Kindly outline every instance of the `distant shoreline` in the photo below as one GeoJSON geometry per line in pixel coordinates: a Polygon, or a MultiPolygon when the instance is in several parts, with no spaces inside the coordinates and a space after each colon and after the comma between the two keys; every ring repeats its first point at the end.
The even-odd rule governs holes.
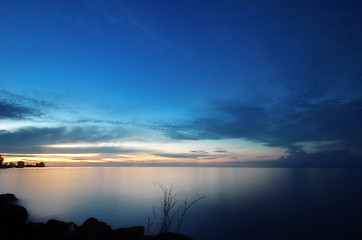
{"type": "Polygon", "coordinates": [[[35,167],[39,168],[40,167],[44,167],[46,166],[44,162],[41,162],[33,164],[25,164],[25,162],[23,161],[19,161],[16,163],[10,162],[6,162],[4,163],[5,158],[1,155],[0,156],[0,169],[15,168],[30,168],[35,167]]]}
{"type": "MultiPolygon", "coordinates": [[[[47,168],[259,168],[282,169],[361,169],[362,167],[362,166],[211,166],[207,165],[205,166],[201,165],[193,166],[186,166],[188,165],[183,166],[175,165],[177,166],[165,165],[156,165],[158,166],[150,165],[135,165],[107,166],[87,166],[89,165],[81,166],[77,165],[73,166],[68,165],[70,166],[44,166],[47,168]]],[[[13,168],[20,168],[18,167],[0,167],[0,169],[13,168]]],[[[29,166],[27,167],[23,167],[26,168],[40,168],[37,166],[29,166]]]]}
{"type": "Polygon", "coordinates": [[[47,166],[42,162],[41,163],[21,165],[20,163],[20,166],[18,162],[18,164],[12,164],[14,163],[7,164],[7,163],[3,165],[0,165],[0,169],[18,168],[42,168],[47,166]]]}

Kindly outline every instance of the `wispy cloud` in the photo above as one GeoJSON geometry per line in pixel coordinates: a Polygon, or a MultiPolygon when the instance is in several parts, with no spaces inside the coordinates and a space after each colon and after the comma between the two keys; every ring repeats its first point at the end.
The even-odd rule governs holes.
{"type": "Polygon", "coordinates": [[[4,90],[0,90],[0,119],[10,119],[15,120],[30,119],[35,117],[39,117],[44,115],[50,110],[57,110],[60,108],[56,104],[50,103],[45,101],[27,97],[22,95],[15,94],[4,90]]]}
{"type": "Polygon", "coordinates": [[[93,19],[97,19],[101,18],[114,25],[118,25],[122,30],[125,29],[134,33],[142,33],[142,38],[145,40],[153,42],[156,46],[168,47],[168,42],[164,36],[160,32],[156,30],[155,26],[149,21],[154,21],[154,19],[146,19],[142,12],[142,8],[137,8],[138,11],[136,13],[134,8],[128,6],[127,1],[121,1],[116,0],[107,2],[101,1],[83,1],[84,5],[89,9],[93,17],[93,19]]]}
{"type": "Polygon", "coordinates": [[[226,153],[228,151],[224,150],[216,150],[213,152],[218,153],[226,153]]]}
{"type": "Polygon", "coordinates": [[[34,116],[38,116],[42,114],[37,110],[33,109],[29,107],[25,107],[15,103],[10,103],[6,101],[4,101],[0,99],[0,119],[23,119],[34,116]]]}
{"type": "Polygon", "coordinates": [[[202,154],[196,153],[160,153],[158,154],[154,154],[152,155],[157,156],[172,159],[176,158],[176,159],[180,158],[181,159],[196,159],[194,160],[201,158],[209,157],[210,156],[206,153],[202,154]]]}

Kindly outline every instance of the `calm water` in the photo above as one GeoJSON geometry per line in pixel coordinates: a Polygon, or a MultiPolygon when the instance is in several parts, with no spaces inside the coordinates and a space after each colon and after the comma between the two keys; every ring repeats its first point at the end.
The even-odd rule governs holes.
{"type": "Polygon", "coordinates": [[[13,192],[28,210],[32,221],[45,221],[51,218],[73,222],[80,224],[90,216],[106,222],[114,228],[141,225],[147,226],[147,219],[152,216],[152,206],[160,204],[162,196],[160,189],[153,182],[158,181],[166,185],[176,182],[180,203],[187,195],[190,199],[195,193],[207,196],[191,209],[179,232],[192,236],[195,240],[214,239],[324,239],[331,236],[342,239],[356,239],[354,235],[359,234],[362,227],[362,169],[314,169],[238,168],[81,168],[46,168],[36,169],[1,169],[0,174],[0,193],[13,192]]]}

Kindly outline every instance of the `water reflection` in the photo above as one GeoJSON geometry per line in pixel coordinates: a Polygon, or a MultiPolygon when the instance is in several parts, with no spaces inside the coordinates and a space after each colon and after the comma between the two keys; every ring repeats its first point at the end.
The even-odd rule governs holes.
{"type": "Polygon", "coordinates": [[[31,221],[45,221],[51,218],[67,221],[73,221],[80,225],[88,217],[95,217],[110,224],[114,228],[125,227],[133,225],[147,225],[147,219],[152,216],[152,205],[160,203],[162,195],[159,188],[152,183],[158,181],[167,185],[176,182],[179,191],[188,196],[198,193],[207,197],[189,211],[189,215],[180,231],[197,239],[235,239],[263,239],[267,238],[288,239],[321,239],[321,236],[339,236],[344,239],[348,239],[348,234],[357,234],[358,226],[362,226],[362,211],[360,204],[362,197],[362,188],[359,183],[362,179],[362,169],[304,169],[222,168],[45,168],[43,169],[8,169],[0,171],[0,188],[2,193],[11,192],[23,200],[22,204],[29,209],[31,221]]]}

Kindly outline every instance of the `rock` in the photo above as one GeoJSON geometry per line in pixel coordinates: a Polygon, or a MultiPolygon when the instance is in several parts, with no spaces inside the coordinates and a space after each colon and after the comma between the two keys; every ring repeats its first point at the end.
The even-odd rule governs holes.
{"type": "Polygon", "coordinates": [[[25,234],[23,235],[27,236],[28,239],[38,239],[36,240],[46,239],[46,232],[47,232],[46,228],[46,224],[42,223],[28,222],[26,225],[25,230],[25,234]]]}
{"type": "Polygon", "coordinates": [[[67,239],[73,235],[74,229],[76,227],[75,223],[71,222],[67,222],[51,219],[46,224],[46,230],[48,238],[49,239],[67,239]]]}
{"type": "Polygon", "coordinates": [[[20,225],[25,225],[28,215],[27,211],[24,207],[17,205],[13,204],[13,202],[18,200],[15,196],[14,194],[7,193],[5,194],[1,194],[0,197],[0,228],[1,226],[12,227],[17,227],[20,225]]]}
{"type": "Polygon", "coordinates": [[[57,240],[66,240],[71,239],[73,233],[69,234],[69,229],[74,228],[75,224],[72,222],[65,222],[52,219],[45,224],[43,223],[38,223],[30,222],[26,225],[25,230],[25,236],[30,239],[45,240],[50,240],[48,239],[57,240]]]}
{"type": "Polygon", "coordinates": [[[53,219],[50,219],[46,224],[48,230],[60,232],[65,233],[70,233],[75,230],[74,229],[76,226],[76,224],[72,222],[66,222],[53,219]]]}
{"type": "Polygon", "coordinates": [[[28,216],[27,210],[24,207],[17,205],[5,203],[6,204],[0,204],[0,226],[15,228],[25,225],[27,220],[28,216]]]}
{"type": "Polygon", "coordinates": [[[120,228],[114,231],[114,235],[117,239],[128,240],[140,240],[144,239],[144,233],[145,229],[144,226],[135,226],[137,227],[124,228],[120,228]]]}
{"type": "Polygon", "coordinates": [[[150,239],[155,240],[191,240],[193,239],[185,235],[176,233],[169,232],[167,233],[162,233],[157,235],[150,239]]]}
{"type": "Polygon", "coordinates": [[[113,239],[113,231],[111,227],[105,223],[101,222],[94,218],[89,218],[80,226],[76,228],[73,235],[74,239],[83,240],[98,240],[102,239],[103,240],[109,239],[113,239]]]}
{"type": "Polygon", "coordinates": [[[12,203],[18,200],[15,196],[14,194],[7,193],[5,194],[0,194],[0,203],[12,203]]]}
{"type": "Polygon", "coordinates": [[[28,215],[27,211],[24,207],[17,205],[11,203],[18,199],[12,194],[0,194],[0,233],[1,239],[8,239],[6,240],[15,239],[22,239],[22,235],[24,232],[25,225],[27,221],[28,215]]]}
{"type": "Polygon", "coordinates": [[[18,200],[14,194],[7,193],[5,194],[0,194],[0,239],[13,240],[27,239],[48,240],[130,240],[144,240],[148,239],[153,240],[192,240],[192,239],[182,234],[170,233],[166,233],[155,236],[144,236],[145,229],[143,226],[139,226],[127,228],[120,228],[114,231],[112,229],[109,225],[94,218],[88,218],[79,228],[74,222],[67,222],[51,219],[46,224],[42,223],[27,222],[28,214],[26,208],[12,203],[18,200]]]}

